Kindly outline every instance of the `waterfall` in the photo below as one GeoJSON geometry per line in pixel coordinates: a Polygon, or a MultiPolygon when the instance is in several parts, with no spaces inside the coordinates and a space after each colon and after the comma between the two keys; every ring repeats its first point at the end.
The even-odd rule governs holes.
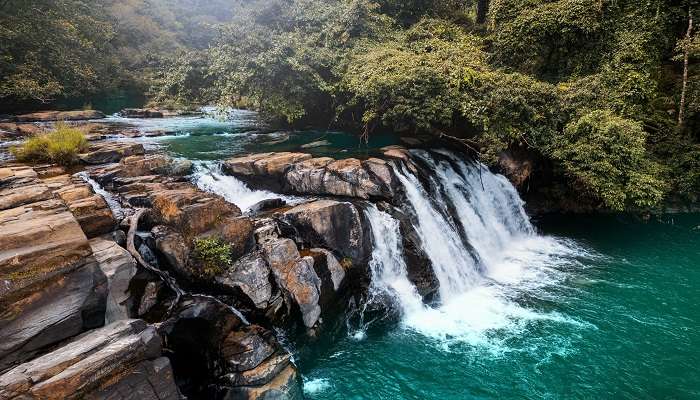
{"type": "Polygon", "coordinates": [[[556,281],[559,272],[553,266],[569,261],[562,261],[575,250],[555,239],[537,235],[524,210],[523,203],[514,187],[505,177],[493,173],[480,163],[463,160],[450,152],[442,151],[431,152],[416,150],[411,152],[414,166],[425,171],[423,180],[403,163],[396,163],[394,169],[406,195],[405,213],[409,215],[423,250],[430,262],[440,285],[440,303],[435,306],[425,305],[407,275],[399,222],[372,204],[364,210],[373,233],[374,248],[370,264],[372,278],[370,301],[379,294],[388,294],[401,311],[403,326],[443,340],[458,340],[477,345],[489,342],[488,332],[497,329],[519,329],[530,320],[560,318],[556,315],[543,314],[520,306],[515,300],[521,291],[556,281]]]}
{"type": "Polygon", "coordinates": [[[197,162],[194,166],[194,172],[192,176],[192,182],[202,190],[220,195],[227,201],[239,207],[242,211],[246,211],[259,202],[267,199],[280,198],[290,203],[294,203],[299,200],[292,196],[286,196],[263,190],[255,190],[251,189],[243,182],[232,176],[225,175],[221,170],[221,164],[214,162],[197,162]]]}
{"type": "Polygon", "coordinates": [[[372,285],[370,289],[370,296],[387,294],[397,299],[403,313],[410,313],[423,307],[422,300],[415,287],[408,279],[406,265],[404,260],[402,240],[398,221],[387,213],[379,210],[376,205],[370,204],[364,212],[370,222],[372,235],[374,239],[374,248],[369,264],[372,277],[372,285]]]}

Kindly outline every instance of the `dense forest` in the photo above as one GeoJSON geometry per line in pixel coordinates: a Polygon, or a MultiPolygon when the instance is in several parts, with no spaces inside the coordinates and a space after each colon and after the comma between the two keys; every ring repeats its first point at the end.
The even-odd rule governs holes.
{"type": "Polygon", "coordinates": [[[692,19],[700,13],[697,0],[273,0],[173,0],[4,0],[0,2],[0,112],[46,107],[63,98],[86,98],[119,90],[145,94],[155,104],[172,107],[212,104],[254,108],[272,123],[294,127],[318,127],[347,130],[368,136],[380,130],[451,138],[478,153],[482,161],[492,164],[506,151],[535,157],[565,183],[566,190],[604,210],[651,210],[669,200],[697,202],[700,191],[700,37],[692,19]]]}

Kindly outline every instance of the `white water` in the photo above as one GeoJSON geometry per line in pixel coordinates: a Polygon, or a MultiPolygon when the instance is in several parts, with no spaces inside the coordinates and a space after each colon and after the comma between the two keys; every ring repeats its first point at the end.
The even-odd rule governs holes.
{"type": "Polygon", "coordinates": [[[276,198],[280,198],[291,204],[299,201],[297,197],[286,196],[263,190],[254,190],[250,188],[244,183],[236,178],[222,173],[220,164],[212,162],[196,162],[194,168],[194,172],[192,176],[192,181],[202,190],[220,195],[229,202],[236,205],[243,211],[247,211],[254,205],[261,201],[276,198]]]}
{"type": "Polygon", "coordinates": [[[532,323],[543,320],[572,324],[583,324],[564,315],[530,309],[519,304],[517,299],[525,293],[537,296],[545,293],[539,289],[558,284],[566,277],[565,268],[575,265],[581,249],[571,243],[536,234],[523,208],[523,203],[515,189],[506,178],[492,173],[481,164],[469,164],[446,152],[440,160],[427,152],[416,151],[412,155],[426,164],[432,180],[428,188],[402,165],[396,166],[397,175],[406,192],[409,211],[414,213],[414,226],[440,283],[440,305],[432,307],[424,305],[407,277],[397,220],[371,206],[366,212],[371,224],[375,242],[371,268],[373,275],[372,290],[382,290],[392,293],[402,311],[402,325],[445,344],[459,342],[488,347],[495,351],[503,351],[504,336],[493,334],[507,332],[506,337],[520,333],[532,323]]]}

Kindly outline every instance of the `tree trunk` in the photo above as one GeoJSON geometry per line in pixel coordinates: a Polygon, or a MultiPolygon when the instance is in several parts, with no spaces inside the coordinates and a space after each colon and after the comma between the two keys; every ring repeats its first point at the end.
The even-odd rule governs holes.
{"type": "Polygon", "coordinates": [[[684,115],[686,98],[688,77],[689,57],[691,38],[693,26],[693,22],[692,15],[689,10],[688,21],[688,29],[685,38],[684,48],[683,69],[683,76],[681,96],[679,107],[678,118],[678,126],[682,126],[684,122],[684,115]]]}
{"type": "Polygon", "coordinates": [[[477,7],[476,14],[477,12],[476,21],[477,23],[482,24],[486,22],[489,5],[489,0],[478,0],[477,3],[477,7]]]}

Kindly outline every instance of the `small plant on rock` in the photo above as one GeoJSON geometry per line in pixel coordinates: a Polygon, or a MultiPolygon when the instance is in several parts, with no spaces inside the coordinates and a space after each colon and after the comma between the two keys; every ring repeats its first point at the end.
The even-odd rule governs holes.
{"type": "Polygon", "coordinates": [[[87,150],[87,141],[84,134],[81,130],[71,127],[63,123],[58,123],[54,131],[44,134],[37,135],[30,138],[20,146],[13,148],[12,153],[19,161],[26,162],[43,162],[54,163],[65,166],[73,165],[78,162],[78,154],[87,150]]]}
{"type": "Polygon", "coordinates": [[[193,255],[195,262],[201,269],[204,274],[208,276],[214,276],[223,272],[225,268],[231,266],[232,262],[231,255],[232,249],[230,244],[223,242],[220,238],[210,237],[212,238],[195,239],[194,244],[193,255]]]}

